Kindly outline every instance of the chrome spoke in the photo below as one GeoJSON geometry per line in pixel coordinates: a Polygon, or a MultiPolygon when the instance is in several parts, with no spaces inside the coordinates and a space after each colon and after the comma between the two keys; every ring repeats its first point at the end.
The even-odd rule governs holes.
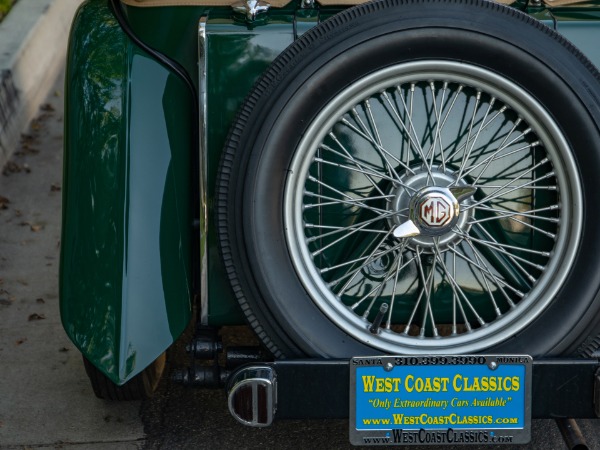
{"type": "Polygon", "coordinates": [[[539,227],[533,225],[522,220],[518,219],[515,217],[510,217],[509,220],[516,222],[526,227],[536,231],[554,240],[557,236],[555,233],[552,233],[545,230],[539,227]]]}
{"type": "MultiPolygon", "coordinates": [[[[466,314],[461,300],[468,302],[462,291],[456,282],[454,277],[452,276],[443,263],[442,258],[437,249],[435,255],[436,259],[439,260],[440,264],[446,275],[450,281],[450,286],[453,293],[453,300],[455,301],[455,305],[457,305],[463,319],[463,325],[466,327],[467,331],[471,331],[472,328],[466,314]]],[[[453,328],[456,330],[457,326],[456,316],[454,319],[453,328]]]]}
{"type": "Polygon", "coordinates": [[[524,135],[520,135],[508,143],[500,146],[495,152],[488,156],[483,160],[468,167],[466,169],[462,176],[464,177],[469,175],[480,166],[485,165],[478,176],[474,179],[473,183],[476,184],[489,167],[491,163],[513,155],[520,152],[529,151],[539,146],[539,142],[534,142],[530,144],[526,144],[523,146],[500,155],[500,152],[508,148],[517,141],[521,139],[524,135]]]}
{"type": "MultiPolygon", "coordinates": [[[[504,112],[507,110],[507,106],[503,106],[499,111],[497,111],[483,127],[483,130],[485,130],[494,122],[496,118],[501,117],[502,117],[504,112]]],[[[447,160],[452,160],[455,156],[459,154],[468,146],[469,142],[467,141],[459,147],[452,153],[447,157],[447,160]]],[[[489,142],[488,145],[490,144],[489,142]]]]}
{"type": "Polygon", "coordinates": [[[341,297],[351,283],[362,268],[366,267],[369,263],[377,258],[379,258],[386,254],[390,252],[391,250],[386,251],[382,252],[374,258],[374,256],[376,253],[386,241],[391,232],[391,229],[381,240],[371,253],[366,259],[362,266],[355,270],[351,278],[342,286],[341,290],[337,292],[338,297],[341,297]]]}
{"type": "MultiPolygon", "coordinates": [[[[355,234],[356,233],[362,230],[363,227],[359,227],[344,235],[332,242],[326,245],[311,253],[311,254],[313,258],[319,255],[323,252],[332,247],[338,244],[344,240],[349,238],[355,234]]],[[[387,237],[389,235],[389,231],[385,236],[387,237]]]]}
{"type": "MultiPolygon", "coordinates": [[[[483,120],[481,121],[481,125],[478,131],[473,139],[470,147],[462,158],[461,164],[458,172],[457,179],[458,180],[462,179],[464,169],[467,162],[470,158],[473,149],[481,131],[481,127],[483,124],[487,116],[492,105],[491,104],[483,120]]],[[[478,111],[481,99],[481,93],[479,90],[477,93],[475,106],[474,106],[470,124],[467,137],[467,142],[471,141],[471,135],[472,133],[476,115],[478,111]]]]}
{"type": "Polygon", "coordinates": [[[321,158],[314,158],[314,161],[320,163],[355,172],[361,173],[366,176],[370,176],[393,182],[398,182],[395,179],[383,174],[359,168],[357,168],[338,163],[333,162],[325,160],[321,158]]]}
{"type": "Polygon", "coordinates": [[[321,274],[323,274],[335,269],[336,269],[362,261],[366,261],[361,268],[367,266],[373,259],[371,258],[378,258],[385,255],[391,251],[389,250],[385,250],[378,253],[377,252],[384,244],[390,233],[389,230],[385,236],[378,241],[374,240],[371,243],[378,242],[377,246],[373,250],[367,257],[361,257],[332,266],[325,267],[320,269],[321,274]]]}
{"type": "Polygon", "coordinates": [[[372,289],[372,290],[368,292],[360,299],[349,307],[353,310],[360,306],[366,299],[372,298],[371,302],[363,314],[363,318],[366,318],[370,312],[370,309],[381,293],[382,290],[389,278],[386,278],[372,289]]]}
{"type": "MultiPolygon", "coordinates": [[[[330,232],[307,238],[306,241],[310,242],[342,232],[359,228],[387,218],[395,214],[393,213],[387,213],[372,219],[357,223],[355,223],[350,226],[345,227],[335,226],[321,225],[309,223],[305,223],[304,226],[307,229],[314,229],[335,230],[330,232]]],[[[361,228],[361,230],[366,232],[381,233],[385,234],[388,232],[382,229],[373,229],[361,228]]]]}
{"type": "MultiPolygon", "coordinates": [[[[497,277],[485,263],[483,257],[468,239],[464,241],[472,250],[478,262],[474,261],[466,255],[458,251],[456,246],[450,248],[451,252],[469,264],[477,268],[487,275],[491,281],[493,281],[503,293],[503,288],[507,288],[513,292],[518,296],[522,298],[525,294],[514,287],[507,282],[497,277]]],[[[509,296],[505,294],[506,299],[514,306],[509,296]]]]}
{"type": "Polygon", "coordinates": [[[371,260],[368,255],[367,257],[362,255],[358,258],[351,260],[332,266],[320,269],[320,273],[323,274],[342,267],[351,266],[357,263],[367,261],[357,268],[350,271],[345,274],[341,277],[335,280],[328,283],[329,286],[333,287],[341,281],[363,269],[369,265],[372,261],[377,259],[402,248],[404,244],[402,243],[397,245],[390,249],[382,251],[373,255],[371,260]]]}
{"type": "MultiPolygon", "coordinates": [[[[475,238],[471,236],[471,241],[476,242],[494,249],[496,249],[499,251],[505,251],[503,249],[512,249],[541,256],[548,258],[550,257],[550,253],[516,246],[483,240],[475,238]]],[[[544,268],[538,265],[533,266],[541,270],[544,268]]],[[[510,254],[508,251],[506,254],[510,254]]]]}
{"type": "MultiPolygon", "coordinates": [[[[483,124],[484,124],[486,119],[494,105],[496,99],[492,96],[490,103],[486,112],[483,119],[481,120],[481,124],[474,138],[470,148],[467,153],[463,156],[463,160],[460,167],[459,172],[457,176],[458,181],[468,174],[463,173],[465,170],[467,162],[471,159],[471,156],[475,145],[482,131],[483,124]]],[[[479,92],[478,97],[479,99],[479,92]]]]}
{"type": "MultiPolygon", "coordinates": [[[[403,105],[406,105],[406,101],[410,98],[409,109],[404,108],[404,113],[403,128],[406,129],[409,127],[409,118],[413,117],[414,92],[414,89],[407,91],[407,96],[406,100],[402,94],[402,90],[398,87],[396,87],[397,93],[401,98],[403,105]]],[[[408,166],[410,165],[411,157],[410,145],[412,145],[409,137],[409,148],[406,152],[406,165],[408,166]]]]}
{"type": "MultiPolygon", "coordinates": [[[[317,179],[309,175],[308,179],[320,185],[345,198],[346,200],[339,199],[332,197],[316,194],[305,190],[304,195],[309,197],[320,198],[340,204],[348,204],[352,206],[359,207],[369,210],[381,215],[389,213],[387,210],[373,207],[364,203],[369,198],[356,199],[332,186],[317,179]]],[[[309,205],[305,205],[305,209],[313,206],[309,205]]],[[[315,206],[322,206],[322,204],[315,204],[315,206]]]]}
{"type": "MultiPolygon", "coordinates": [[[[540,186],[530,185],[522,185],[517,187],[519,188],[517,189],[536,190],[543,190],[556,191],[558,187],[555,185],[540,186]]],[[[472,187],[477,188],[484,188],[495,189],[500,188],[503,186],[497,185],[486,184],[484,185],[471,185],[472,187]]]]}
{"type": "MultiPolygon", "coordinates": [[[[443,257],[440,251],[438,244],[434,241],[435,249],[435,253],[436,257],[450,281],[451,281],[451,286],[454,286],[453,290],[455,290],[469,308],[481,326],[485,325],[485,321],[483,319],[478,313],[464,292],[460,287],[458,283],[455,278],[451,275],[446,266],[443,260],[443,257]]],[[[465,316],[465,325],[468,323],[465,316]]]]}
{"type": "MultiPolygon", "coordinates": [[[[557,235],[554,233],[548,231],[529,223],[517,218],[519,214],[514,215],[516,216],[508,215],[505,217],[507,219],[515,222],[528,228],[538,232],[552,239],[555,239],[557,235]]],[[[481,223],[486,221],[482,219],[483,220],[476,220],[469,222],[472,224],[481,226],[481,223]]],[[[537,216],[533,216],[532,218],[544,220],[546,218],[537,216]]],[[[553,220],[549,220],[547,221],[554,222],[553,220]]],[[[503,217],[498,217],[499,219],[503,217]]]]}
{"type": "Polygon", "coordinates": [[[372,143],[384,161],[387,169],[391,176],[400,179],[400,177],[392,165],[387,158],[388,155],[399,163],[400,161],[384,149],[373,115],[369,101],[367,99],[364,103],[366,108],[368,121],[374,130],[375,134],[375,139],[370,134],[366,126],[360,117],[355,108],[352,110],[352,114],[355,119],[360,125],[365,136],[367,136],[367,140],[372,143]]]}
{"type": "MultiPolygon", "coordinates": [[[[369,167],[361,162],[353,158],[349,158],[349,157],[339,152],[324,144],[321,144],[320,148],[328,151],[342,158],[355,164],[356,168],[355,167],[354,171],[361,171],[365,177],[381,195],[384,195],[383,191],[373,179],[372,176],[377,176],[378,172],[375,172],[376,168],[369,167]]],[[[415,190],[405,185],[399,180],[393,182],[408,190],[415,190]]],[[[317,156],[316,161],[320,161],[323,159],[317,156]]],[[[385,179],[391,180],[391,178],[387,176],[384,176],[385,179]]]]}
{"type": "MultiPolygon", "coordinates": [[[[335,135],[332,131],[328,134],[332,140],[342,149],[345,155],[345,159],[352,161],[358,169],[368,170],[372,170],[377,173],[377,168],[371,168],[364,166],[364,164],[353,157],[335,135]]],[[[365,173],[364,174],[368,180],[379,193],[383,194],[377,183],[373,180],[372,176],[365,173]]],[[[389,164],[388,167],[388,172],[390,177],[396,179],[400,179],[395,171],[389,171],[389,164]]],[[[331,149],[329,150],[335,153],[335,150],[331,149]]],[[[323,148],[327,146],[322,145],[323,148]]],[[[340,156],[344,157],[343,155],[340,156]]]]}
{"type": "Polygon", "coordinates": [[[438,110],[436,98],[435,83],[430,81],[430,89],[432,94],[434,111],[436,119],[436,125],[435,129],[434,140],[429,151],[428,150],[427,157],[430,153],[430,167],[433,167],[436,148],[437,143],[439,141],[442,170],[446,171],[446,165],[443,152],[443,147],[441,133],[442,126],[441,121],[441,117],[446,91],[448,86],[448,82],[444,82],[441,92],[440,106],[438,110]]]}
{"type": "MultiPolygon", "coordinates": [[[[420,144],[417,140],[418,136],[415,130],[411,114],[408,115],[408,119],[410,131],[406,129],[404,124],[398,112],[389,97],[388,93],[384,91],[382,95],[393,114],[391,114],[405,131],[410,141],[420,157],[429,175],[431,180],[433,180],[433,176],[431,172],[431,168],[427,165],[425,156],[422,148],[420,144]],[[414,138],[412,137],[414,132],[414,138]]],[[[408,111],[408,109],[401,94],[400,98],[403,104],[404,109],[408,111]]],[[[411,88],[411,96],[414,92],[414,85],[411,88]]]]}
{"type": "Polygon", "coordinates": [[[335,198],[306,191],[304,196],[326,200],[330,200],[327,202],[321,203],[310,203],[305,205],[305,209],[310,209],[310,208],[327,206],[336,205],[348,205],[353,207],[357,207],[371,211],[377,214],[383,215],[389,212],[384,209],[372,207],[363,202],[369,199],[353,199],[350,196],[348,200],[343,200],[335,198]]]}
{"type": "Polygon", "coordinates": [[[498,197],[504,196],[507,194],[555,176],[555,173],[552,171],[540,177],[517,186],[511,186],[512,184],[541,166],[549,162],[546,158],[533,167],[507,183],[496,189],[491,193],[487,195],[482,199],[467,206],[465,209],[469,209],[487,202],[498,197]]]}
{"type": "Polygon", "coordinates": [[[424,288],[426,302],[421,323],[420,337],[424,338],[427,322],[427,317],[430,317],[433,332],[433,336],[436,337],[439,335],[435,322],[431,306],[431,298],[433,294],[433,284],[435,276],[436,264],[435,258],[430,269],[429,269],[431,276],[425,277],[424,269],[419,256],[418,261],[419,261],[418,266],[419,272],[424,288]]]}
{"type": "MultiPolygon", "coordinates": [[[[527,278],[534,283],[538,280],[531,275],[531,272],[522,266],[519,262],[520,261],[532,266],[543,273],[544,267],[530,262],[530,261],[523,258],[518,257],[503,249],[496,247],[491,247],[488,245],[487,247],[492,249],[499,253],[503,254],[511,261],[514,266],[520,270],[523,274],[527,278]]],[[[478,223],[477,226],[492,242],[496,242],[494,238],[478,223]]],[[[468,241],[473,242],[473,238],[469,237],[468,241]]]]}
{"type": "Polygon", "coordinates": [[[373,139],[370,135],[366,134],[357,128],[347,120],[345,118],[340,122],[360,136],[369,141],[378,152],[382,158],[388,162],[386,156],[392,159],[409,172],[413,172],[413,170],[406,164],[389,152],[373,139]]]}
{"type": "Polygon", "coordinates": [[[524,297],[524,293],[523,293],[503,280],[500,280],[490,269],[485,262],[479,251],[475,248],[471,241],[465,241],[469,247],[472,251],[478,263],[474,263],[468,258],[469,263],[481,270],[483,274],[487,275],[489,278],[498,288],[511,308],[515,308],[515,304],[512,298],[508,295],[504,289],[504,287],[508,288],[516,294],[520,298],[524,297]]]}
{"type": "MultiPolygon", "coordinates": [[[[518,153],[522,153],[521,163],[522,162],[531,157],[531,152],[540,147],[538,141],[521,147],[501,155],[499,155],[489,162],[496,162],[504,158],[512,156],[518,153]],[[525,154],[524,151],[529,151],[529,154],[525,154]]],[[[503,170],[495,173],[488,178],[494,179],[503,178],[510,178],[510,175],[505,172],[513,167],[514,163],[510,166],[503,167],[503,170]]],[[[481,180],[489,177],[483,177],[483,176],[489,166],[486,166],[475,179],[472,184],[475,186],[486,186],[491,188],[493,186],[488,183],[480,185],[481,180]]],[[[481,164],[477,164],[467,173],[464,175],[469,175],[473,171],[478,168],[481,164]]]]}
{"type": "Polygon", "coordinates": [[[479,210],[497,213],[496,216],[471,220],[467,223],[472,224],[485,222],[493,220],[499,220],[509,218],[517,218],[521,217],[544,221],[558,224],[560,222],[559,218],[541,216],[534,214],[540,212],[553,211],[557,211],[559,207],[558,205],[551,205],[553,206],[524,211],[524,212],[503,210],[495,208],[480,206],[475,207],[476,210],[479,210]]]}
{"type": "MultiPolygon", "coordinates": [[[[368,173],[376,172],[380,167],[375,167],[366,162],[353,157],[349,154],[345,154],[348,152],[343,145],[339,143],[340,147],[342,148],[343,152],[337,150],[326,144],[321,144],[319,149],[325,150],[330,153],[351,163],[357,168],[355,169],[363,170],[363,172],[368,173]]],[[[332,138],[335,142],[339,142],[333,137],[332,138]]],[[[383,195],[382,190],[379,194],[383,195]]],[[[329,136],[333,136],[332,132],[329,136]]],[[[377,183],[374,184],[377,185],[377,183]]]]}
{"type": "Polygon", "coordinates": [[[491,243],[484,241],[479,240],[471,236],[464,236],[465,240],[467,240],[472,243],[477,243],[505,256],[510,260],[515,267],[519,268],[522,272],[530,281],[535,282],[537,279],[531,275],[530,271],[523,267],[520,263],[521,262],[530,266],[536,269],[540,272],[544,270],[544,267],[538,264],[536,264],[526,259],[513,254],[506,250],[500,247],[496,246],[491,243]]]}
{"type": "MultiPolygon", "coordinates": [[[[409,318],[403,332],[406,335],[408,335],[410,327],[412,324],[417,311],[422,299],[427,295],[427,287],[429,283],[429,279],[434,276],[434,272],[432,270],[428,275],[426,280],[421,282],[422,286],[418,297],[413,307],[409,318]]],[[[421,274],[422,271],[422,266],[420,251],[419,246],[416,249],[414,258],[421,274]]]]}

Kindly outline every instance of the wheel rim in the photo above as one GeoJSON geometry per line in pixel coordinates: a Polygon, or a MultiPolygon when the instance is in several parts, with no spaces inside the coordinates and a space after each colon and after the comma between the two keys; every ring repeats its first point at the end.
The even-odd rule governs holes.
{"type": "Polygon", "coordinates": [[[582,233],[581,185],[572,152],[551,115],[525,90],[485,69],[462,63],[434,60],[395,65],[368,75],[338,94],[314,119],[295,151],[284,195],[286,236],[292,263],[310,298],[336,326],[357,340],[376,349],[391,353],[477,352],[502,341],[523,329],[549,305],[568,274],[582,233]],[[373,328],[379,314],[382,326],[373,328]]]}

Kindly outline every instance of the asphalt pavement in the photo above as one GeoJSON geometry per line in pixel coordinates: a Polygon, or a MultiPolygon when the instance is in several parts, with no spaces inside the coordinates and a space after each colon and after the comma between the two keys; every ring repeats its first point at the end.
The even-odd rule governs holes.
{"type": "MultiPolygon", "coordinates": [[[[229,448],[252,449],[350,449],[347,420],[315,421],[276,421],[270,428],[258,429],[241,426],[228,413],[223,390],[192,390],[172,383],[168,376],[164,377],[154,398],[143,402],[111,403],[96,399],[89,385],[79,353],[67,338],[60,323],[58,300],[58,259],[60,248],[63,122],[63,78],[57,81],[48,98],[39,107],[38,116],[22,136],[13,156],[0,175],[0,362],[0,449],[13,450],[20,449],[115,450],[126,449],[214,449],[229,448]]],[[[519,447],[523,449],[566,449],[553,420],[534,420],[531,444],[519,447]]],[[[591,449],[600,450],[600,420],[578,421],[591,449]]],[[[182,338],[168,353],[167,372],[188,363],[182,338]]],[[[240,341],[249,331],[239,327],[226,330],[225,340],[240,341]]],[[[456,450],[479,448],[464,447],[445,447],[456,450]]],[[[507,450],[506,447],[481,447],[507,450]]],[[[433,447],[411,447],[429,449],[433,447]]]]}

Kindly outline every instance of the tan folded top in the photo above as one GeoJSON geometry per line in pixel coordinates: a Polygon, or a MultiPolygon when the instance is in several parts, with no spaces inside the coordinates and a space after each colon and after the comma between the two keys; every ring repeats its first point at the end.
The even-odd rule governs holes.
{"type": "MultiPolygon", "coordinates": [[[[241,0],[120,0],[125,4],[132,6],[145,7],[174,6],[229,6],[235,3],[239,3],[241,0]]],[[[356,5],[365,2],[369,0],[319,0],[320,5],[356,5]]],[[[289,3],[291,0],[265,0],[273,7],[282,7],[289,3]]]]}
{"type": "MultiPolygon", "coordinates": [[[[239,3],[241,0],[120,0],[124,3],[131,6],[144,7],[177,6],[229,6],[235,3],[239,3]]],[[[317,0],[320,5],[330,5],[349,6],[364,3],[369,0],[317,0]]],[[[584,3],[589,0],[544,0],[545,5],[552,7],[579,3],[584,3]]],[[[289,3],[291,0],[266,0],[272,7],[282,7],[289,3]]],[[[506,4],[512,4],[515,0],[495,0],[499,3],[506,4]]]]}
{"type": "Polygon", "coordinates": [[[568,5],[580,3],[586,3],[589,1],[587,0],[544,0],[544,2],[548,7],[561,6],[568,5]]]}

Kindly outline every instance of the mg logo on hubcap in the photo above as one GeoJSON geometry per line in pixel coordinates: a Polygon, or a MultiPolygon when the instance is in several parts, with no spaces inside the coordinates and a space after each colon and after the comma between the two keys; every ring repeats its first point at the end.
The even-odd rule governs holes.
{"type": "Polygon", "coordinates": [[[448,224],[452,219],[454,214],[453,213],[454,208],[451,202],[441,194],[431,194],[420,203],[419,214],[420,221],[430,227],[442,227],[448,224]]]}
{"type": "Polygon", "coordinates": [[[420,230],[422,236],[439,236],[451,231],[452,227],[457,223],[459,216],[459,204],[456,198],[448,188],[436,187],[425,187],[411,199],[409,216],[414,223],[420,230]]]}

